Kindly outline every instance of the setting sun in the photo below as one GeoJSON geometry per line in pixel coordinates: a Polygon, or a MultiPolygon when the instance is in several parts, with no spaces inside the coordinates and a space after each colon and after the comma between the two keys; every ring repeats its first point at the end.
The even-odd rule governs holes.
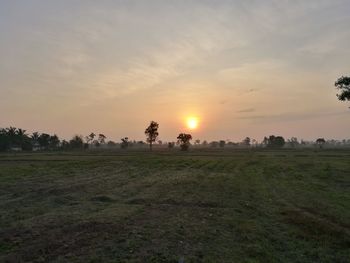
{"type": "Polygon", "coordinates": [[[196,129],[198,125],[198,119],[193,117],[191,117],[187,119],[187,124],[188,128],[192,130],[192,129],[196,129]]]}

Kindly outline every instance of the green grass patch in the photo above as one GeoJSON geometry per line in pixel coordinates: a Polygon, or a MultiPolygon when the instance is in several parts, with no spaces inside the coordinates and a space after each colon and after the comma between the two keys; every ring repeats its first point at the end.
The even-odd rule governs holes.
{"type": "Polygon", "coordinates": [[[177,151],[157,153],[142,152],[100,153],[96,155],[85,153],[30,154],[0,155],[0,262],[178,262],[182,260],[189,262],[347,262],[350,256],[350,151],[319,151],[225,151],[182,152],[177,151]]]}

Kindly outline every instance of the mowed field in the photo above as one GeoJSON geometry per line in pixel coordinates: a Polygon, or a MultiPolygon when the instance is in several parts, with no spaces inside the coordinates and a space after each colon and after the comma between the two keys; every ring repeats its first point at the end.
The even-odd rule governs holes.
{"type": "Polygon", "coordinates": [[[175,150],[168,152],[147,152],[125,151],[92,153],[20,154],[0,154],[0,262],[314,262],[349,262],[350,256],[350,150],[331,150],[317,151],[307,150],[251,151],[247,150],[199,151],[182,152],[175,150]]]}

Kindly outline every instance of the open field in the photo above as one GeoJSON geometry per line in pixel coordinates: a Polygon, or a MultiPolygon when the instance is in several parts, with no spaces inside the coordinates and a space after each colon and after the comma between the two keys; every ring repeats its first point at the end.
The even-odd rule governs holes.
{"type": "Polygon", "coordinates": [[[85,154],[74,153],[0,155],[0,262],[212,262],[349,262],[350,254],[350,150],[304,151],[243,151],[218,151],[181,153],[177,151],[159,153],[137,152],[120,152],[85,154]]]}

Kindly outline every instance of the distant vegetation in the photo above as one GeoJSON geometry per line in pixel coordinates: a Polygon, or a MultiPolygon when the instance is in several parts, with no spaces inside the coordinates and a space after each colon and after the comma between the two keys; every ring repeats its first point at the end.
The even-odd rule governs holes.
{"type": "Polygon", "coordinates": [[[276,136],[272,135],[268,137],[270,138],[264,137],[263,141],[266,146],[272,148],[282,148],[285,144],[285,139],[281,136],[276,136]]]}
{"type": "Polygon", "coordinates": [[[178,141],[178,142],[180,146],[181,150],[185,151],[188,150],[188,149],[190,145],[190,140],[192,140],[192,136],[189,134],[182,133],[177,137],[178,141]]]}
{"type": "Polygon", "coordinates": [[[146,142],[132,140],[128,137],[121,138],[119,142],[108,140],[104,134],[99,134],[91,133],[84,137],[80,135],[75,135],[69,140],[60,139],[56,134],[51,135],[46,133],[33,132],[31,135],[24,129],[12,127],[6,128],[0,128],[0,151],[53,151],[62,150],[66,151],[75,150],[113,149],[120,148],[125,150],[130,148],[139,149],[144,149],[149,146],[152,151],[153,146],[159,149],[166,149],[171,150],[178,147],[183,151],[187,151],[191,147],[195,149],[216,148],[298,148],[313,147],[317,148],[338,147],[350,147],[350,139],[345,140],[326,140],[323,138],[318,138],[314,141],[299,140],[295,137],[286,140],[284,137],[272,135],[265,137],[260,141],[247,137],[240,142],[233,142],[228,140],[209,141],[196,139],[191,145],[192,134],[180,133],[176,139],[178,140],[169,142],[157,140],[159,135],[158,129],[160,125],[156,122],[152,121],[145,131],[146,138],[146,142]]]}

